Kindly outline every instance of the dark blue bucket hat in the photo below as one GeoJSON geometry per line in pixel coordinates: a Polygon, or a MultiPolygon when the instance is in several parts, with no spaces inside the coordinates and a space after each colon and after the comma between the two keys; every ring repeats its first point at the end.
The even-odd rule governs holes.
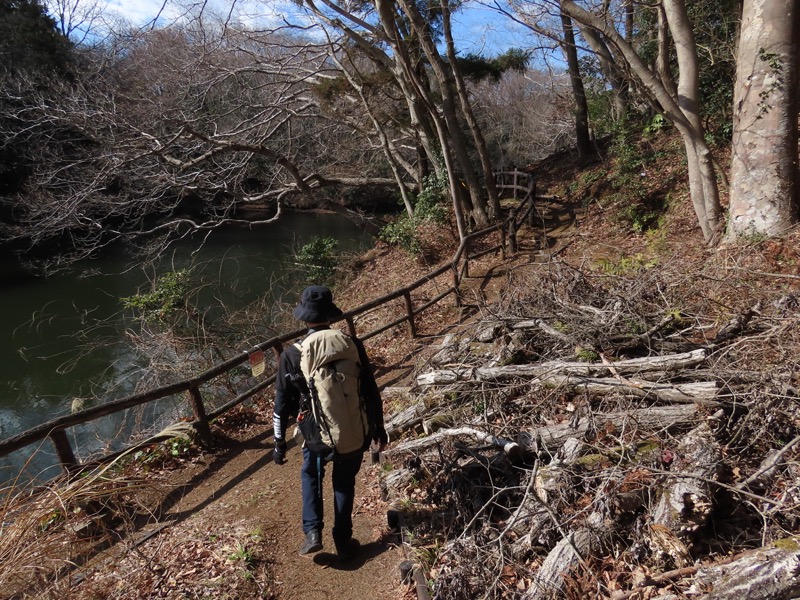
{"type": "Polygon", "coordinates": [[[327,287],[318,285],[313,285],[304,289],[301,295],[300,302],[293,312],[293,316],[298,320],[310,323],[321,323],[329,321],[343,314],[343,311],[334,304],[331,291],[327,287]]]}

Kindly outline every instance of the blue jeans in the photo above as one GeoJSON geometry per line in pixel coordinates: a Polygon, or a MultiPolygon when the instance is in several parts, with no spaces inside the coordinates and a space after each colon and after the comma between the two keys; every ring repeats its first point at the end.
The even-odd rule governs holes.
{"type": "MultiPolygon", "coordinates": [[[[337,456],[333,459],[332,480],[334,495],[334,524],[332,533],[335,544],[344,545],[352,538],[352,513],[354,501],[356,477],[360,469],[364,452],[356,452],[347,455],[337,456]]],[[[322,485],[327,461],[303,447],[304,459],[301,472],[302,506],[302,520],[304,533],[314,530],[322,532],[324,520],[322,485]]]]}

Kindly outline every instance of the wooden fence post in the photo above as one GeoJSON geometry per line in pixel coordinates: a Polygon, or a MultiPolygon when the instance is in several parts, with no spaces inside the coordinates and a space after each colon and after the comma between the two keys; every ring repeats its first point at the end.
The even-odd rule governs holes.
{"type": "Polygon", "coordinates": [[[213,444],[213,439],[205,410],[201,393],[197,385],[192,384],[189,389],[190,401],[196,422],[195,428],[199,435],[202,445],[208,447],[213,444]]]}
{"type": "Polygon", "coordinates": [[[519,171],[515,166],[513,174],[513,199],[516,200],[518,199],[518,175],[519,171]]]}
{"type": "Polygon", "coordinates": [[[353,337],[357,337],[356,329],[353,317],[347,317],[346,320],[349,334],[353,337]]]}
{"type": "Polygon", "coordinates": [[[527,194],[529,198],[529,206],[527,214],[527,222],[530,227],[534,227],[534,207],[536,191],[536,182],[535,175],[531,172],[528,176],[528,190],[527,194]]]}
{"type": "Polygon", "coordinates": [[[78,466],[78,462],[70,445],[65,429],[56,429],[50,432],[49,437],[53,443],[61,465],[64,472],[68,474],[78,466]]]}
{"type": "Polygon", "coordinates": [[[414,318],[413,306],[410,292],[406,291],[404,294],[405,305],[408,319],[409,333],[412,338],[416,338],[417,335],[414,318]]]}
{"type": "Polygon", "coordinates": [[[508,223],[509,230],[508,234],[509,240],[510,251],[512,254],[516,254],[518,249],[517,240],[516,213],[517,213],[516,208],[511,208],[508,223]]]}

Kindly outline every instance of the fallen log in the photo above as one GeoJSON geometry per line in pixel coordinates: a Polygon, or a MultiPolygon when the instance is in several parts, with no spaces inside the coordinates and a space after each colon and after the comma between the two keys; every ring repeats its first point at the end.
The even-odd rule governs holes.
{"type": "Polygon", "coordinates": [[[497,382],[525,378],[542,380],[560,375],[593,378],[607,376],[615,372],[624,375],[631,375],[649,372],[672,372],[696,366],[702,363],[706,357],[706,350],[699,349],[691,352],[669,355],[630,359],[607,363],[597,363],[550,361],[536,364],[496,366],[492,367],[460,367],[436,370],[419,375],[416,381],[418,386],[446,385],[462,381],[497,382]]]}
{"type": "Polygon", "coordinates": [[[402,443],[391,449],[384,452],[385,455],[390,456],[400,453],[420,451],[435,445],[447,438],[462,436],[471,437],[482,443],[487,443],[501,450],[510,457],[514,457],[520,454],[520,449],[519,444],[470,427],[460,427],[440,430],[427,437],[417,439],[402,443]]]}
{"type": "Polygon", "coordinates": [[[543,319],[534,319],[530,320],[525,320],[516,322],[511,325],[512,330],[539,329],[548,335],[566,343],[574,343],[573,338],[549,325],[543,319]]]}
{"type": "Polygon", "coordinates": [[[694,576],[687,589],[679,595],[667,594],[660,594],[656,597],[665,600],[679,600],[689,596],[698,600],[727,600],[733,598],[746,598],[750,600],[787,600],[798,597],[800,593],[800,550],[791,550],[775,548],[763,548],[741,555],[737,558],[702,567],[692,566],[648,577],[631,590],[617,591],[611,595],[611,600],[627,600],[633,598],[654,597],[645,590],[660,587],[666,583],[673,583],[694,576]]]}
{"type": "MultiPolygon", "coordinates": [[[[551,375],[534,378],[529,382],[532,387],[557,388],[575,392],[602,396],[616,394],[625,397],[650,398],[663,403],[698,403],[715,406],[719,387],[715,381],[695,382],[678,384],[658,383],[650,381],[615,378],[591,378],[576,376],[551,375]]],[[[450,384],[471,379],[451,370],[448,374],[439,371],[435,380],[427,379],[424,385],[437,385],[450,384]]],[[[472,381],[478,382],[483,381],[477,377],[471,377],[472,381]]]]}
{"type": "MultiPolygon", "coordinates": [[[[523,600],[549,600],[564,597],[566,585],[565,575],[576,571],[581,565],[585,565],[586,559],[596,553],[607,541],[611,537],[612,529],[608,523],[595,528],[584,528],[567,534],[548,554],[526,590],[522,596],[523,600]]],[[[603,521],[596,515],[591,515],[589,521],[603,521]]]]}
{"type": "MultiPolygon", "coordinates": [[[[707,522],[713,506],[713,483],[717,478],[722,461],[722,452],[708,423],[703,423],[684,436],[674,451],[676,455],[671,469],[676,471],[673,477],[661,493],[652,514],[652,523],[662,526],[683,538],[690,537],[707,522]]],[[[684,565],[675,564],[679,567],[684,565]]]]}
{"type": "Polygon", "coordinates": [[[392,416],[386,424],[386,431],[390,440],[396,439],[404,432],[417,426],[421,426],[424,420],[430,416],[431,412],[426,406],[424,401],[418,401],[392,416]]]}
{"type": "Polygon", "coordinates": [[[797,598],[800,592],[800,549],[763,548],[756,551],[748,553],[733,561],[701,568],[695,576],[689,592],[692,597],[707,600],[719,600],[735,598],[746,598],[750,600],[787,600],[791,598],[797,598]]]}
{"type": "Polygon", "coordinates": [[[718,385],[715,381],[697,382],[681,384],[655,383],[650,381],[613,378],[594,379],[582,377],[566,376],[555,376],[537,379],[534,383],[543,387],[560,388],[568,389],[574,392],[601,396],[615,394],[627,397],[649,398],[666,403],[692,403],[710,405],[716,405],[716,399],[718,391],[718,385]]]}
{"type": "Polygon", "coordinates": [[[695,426],[698,418],[696,405],[682,404],[670,406],[652,407],[612,413],[602,413],[581,417],[573,422],[541,427],[529,432],[520,432],[516,440],[523,449],[539,454],[544,453],[554,456],[570,438],[582,439],[590,431],[607,429],[611,425],[615,430],[628,429],[636,429],[638,434],[664,430],[671,431],[688,430],[695,426]]]}
{"type": "Polygon", "coordinates": [[[800,441],[800,436],[796,436],[780,450],[772,450],[762,462],[756,472],[743,482],[736,486],[738,490],[747,490],[762,484],[773,476],[780,466],[780,462],[784,455],[790,452],[800,441]]]}
{"type": "Polygon", "coordinates": [[[547,505],[549,493],[556,491],[565,484],[569,485],[570,475],[567,470],[566,465],[562,463],[556,464],[551,464],[544,467],[536,467],[527,475],[528,479],[524,496],[508,521],[506,532],[513,531],[516,537],[511,546],[511,554],[515,556],[524,556],[535,545],[547,547],[552,546],[558,538],[554,537],[557,533],[556,527],[551,510],[547,505]]]}
{"type": "Polygon", "coordinates": [[[380,479],[382,499],[390,503],[404,496],[406,487],[414,481],[415,472],[410,469],[404,468],[400,468],[390,471],[380,479]]]}

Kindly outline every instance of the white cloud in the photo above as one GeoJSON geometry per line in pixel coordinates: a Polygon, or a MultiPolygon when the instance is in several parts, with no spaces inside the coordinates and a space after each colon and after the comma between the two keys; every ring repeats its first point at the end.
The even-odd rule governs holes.
{"type": "Polygon", "coordinates": [[[156,18],[161,25],[186,19],[190,15],[197,15],[201,9],[207,14],[212,13],[226,17],[230,14],[234,21],[251,27],[267,27],[280,25],[286,17],[299,24],[307,24],[305,17],[291,1],[277,0],[208,0],[204,1],[158,0],[101,0],[110,11],[123,17],[136,27],[152,23],[156,18]]]}
{"type": "MultiPolygon", "coordinates": [[[[227,17],[230,12],[233,21],[250,28],[265,28],[280,27],[287,22],[303,27],[312,25],[307,14],[290,0],[175,0],[99,0],[106,3],[107,9],[123,17],[133,25],[139,27],[152,23],[158,17],[158,24],[163,25],[186,19],[189,14],[196,14],[201,9],[227,17]]],[[[508,19],[500,16],[497,12],[477,3],[469,2],[453,14],[453,28],[458,48],[462,53],[495,54],[504,51],[512,46],[525,46],[527,34],[508,19]]]]}
{"type": "Polygon", "coordinates": [[[107,9],[123,17],[137,27],[150,22],[157,18],[162,7],[163,3],[157,0],[110,0],[106,3],[107,9]]]}

